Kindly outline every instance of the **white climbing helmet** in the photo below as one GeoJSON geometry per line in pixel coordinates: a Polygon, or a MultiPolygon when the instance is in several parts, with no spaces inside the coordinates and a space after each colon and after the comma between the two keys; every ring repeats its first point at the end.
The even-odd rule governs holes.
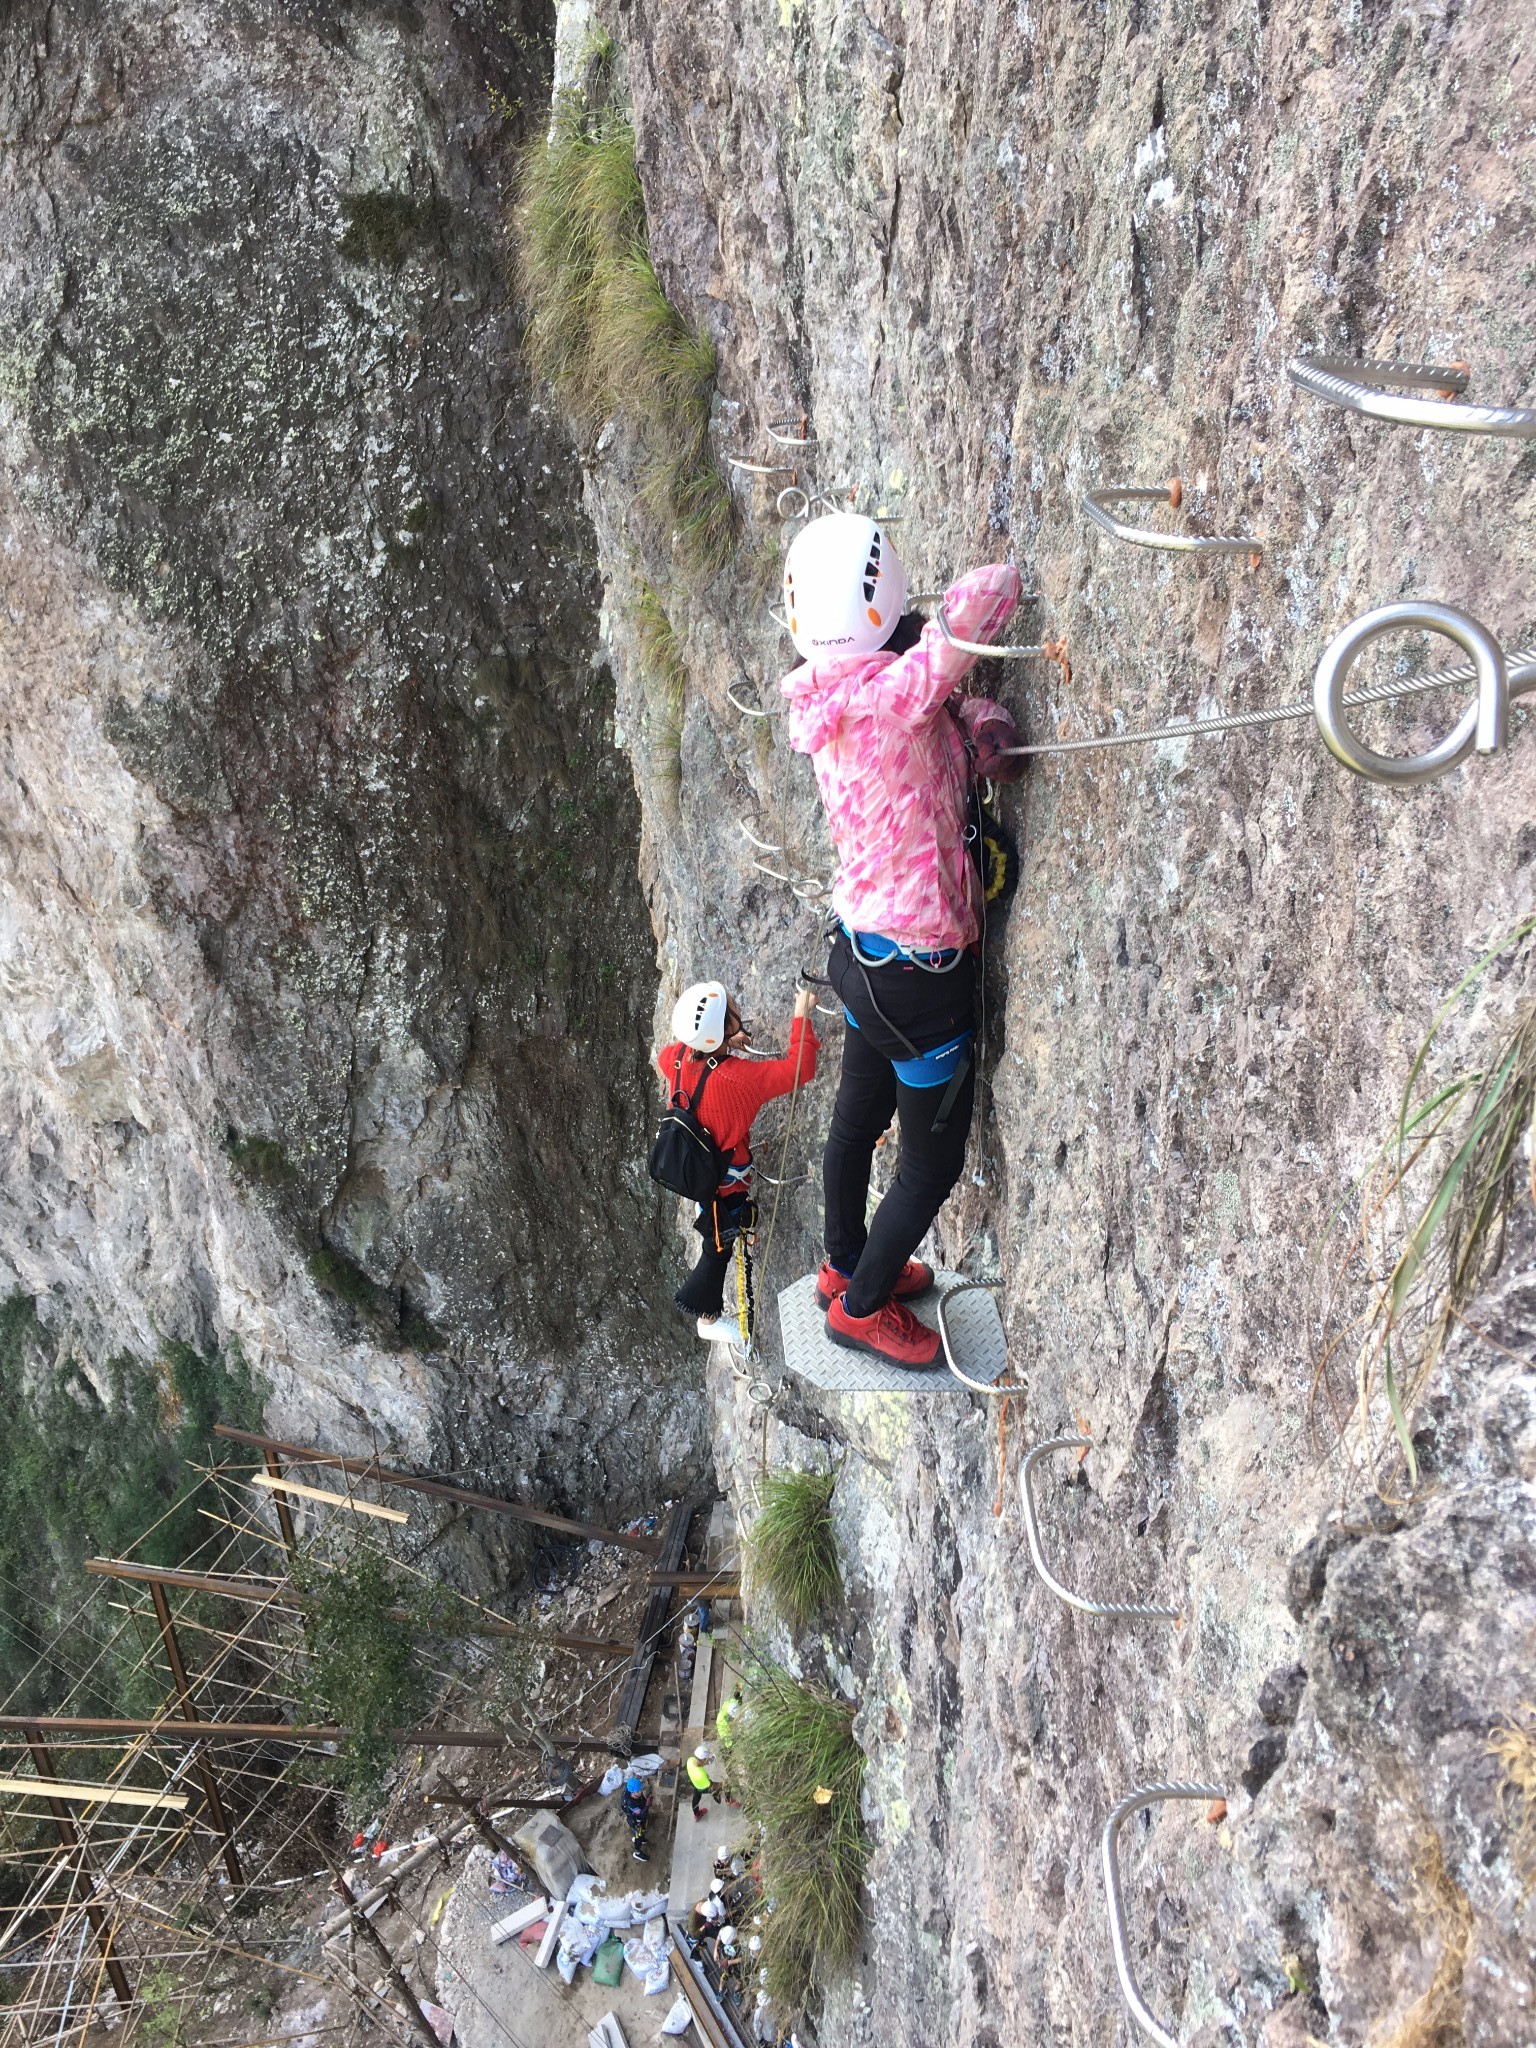
{"type": "Polygon", "coordinates": [[[833,513],[812,520],[793,541],[786,558],[783,581],[784,602],[791,636],[799,653],[807,660],[873,653],[888,641],[906,605],[907,585],[905,570],[887,534],[875,519],[852,513],[833,513]]]}
{"type": "Polygon", "coordinates": [[[726,989],[718,982],[706,982],[689,986],[677,1000],[672,1013],[672,1030],[675,1037],[697,1053],[708,1054],[718,1050],[723,1043],[729,999],[726,989]]]}

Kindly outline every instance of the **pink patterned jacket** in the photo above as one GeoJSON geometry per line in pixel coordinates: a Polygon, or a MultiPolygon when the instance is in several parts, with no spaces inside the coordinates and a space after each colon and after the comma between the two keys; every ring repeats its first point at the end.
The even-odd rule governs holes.
{"type": "MultiPolygon", "coordinates": [[[[968,702],[956,699],[951,718],[945,704],[976,658],[949,647],[936,621],[925,625],[919,643],[896,657],[882,652],[799,665],[783,680],[791,747],[811,755],[840,863],[832,904],[850,929],[879,933],[912,950],[968,947],[980,934],[981,885],[963,839],[969,770],[962,733],[968,702]]],[[[992,641],[1019,597],[1020,577],[1012,565],[991,565],[971,571],[950,587],[945,600],[952,629],[963,639],[992,641]]]]}

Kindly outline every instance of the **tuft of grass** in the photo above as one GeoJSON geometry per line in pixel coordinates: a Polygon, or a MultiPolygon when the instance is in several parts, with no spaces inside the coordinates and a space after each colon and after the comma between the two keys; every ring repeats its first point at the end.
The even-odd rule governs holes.
{"type": "Polygon", "coordinates": [[[1423,1914],[1441,1942],[1440,1958],[1430,1985],[1387,2034],[1374,2031],[1368,2036],[1368,2048],[1466,2048],[1463,1978],[1476,1918],[1469,1900],[1446,1866],[1441,1839],[1429,1829],[1415,1873],[1423,1914]]]}
{"type": "Polygon", "coordinates": [[[682,775],[681,749],[687,673],[680,642],[658,590],[648,582],[642,584],[635,608],[635,623],[646,687],[646,748],[665,793],[674,801],[680,790],[682,775]]]}
{"type": "Polygon", "coordinates": [[[856,1953],[862,1921],[862,1890],[867,1850],[859,1811],[866,1760],[853,1737],[851,1710],[825,1692],[768,1670],[751,1678],[733,1747],[732,1765],[747,1817],[760,1829],[763,1890],[776,1904],[766,1919],[761,1956],[770,2001],[782,2019],[801,2014],[828,1974],[846,1966],[856,1953]]]}
{"type": "Polygon", "coordinates": [[[549,134],[530,145],[521,158],[513,218],[521,285],[532,311],[525,341],[536,373],[553,383],[566,406],[588,430],[615,411],[635,425],[643,451],[642,489],[648,505],[673,527],[678,553],[690,573],[704,581],[726,565],[735,547],[730,494],[714,461],[708,435],[717,359],[713,343],[686,323],[665,297],[649,255],[644,208],[630,123],[612,106],[589,111],[574,94],[558,101],[549,134]]]}
{"type": "Polygon", "coordinates": [[[1522,1903],[1536,1887],[1536,1705],[1522,1701],[1520,1720],[1509,1719],[1489,1739],[1489,1748],[1503,1768],[1500,1798],[1505,1805],[1515,1802],[1511,1848],[1513,1865],[1522,1885],[1522,1903]]]}
{"type": "Polygon", "coordinates": [[[1359,1219],[1339,1262],[1324,1319],[1324,1339],[1314,1370],[1313,1402],[1326,1395],[1341,1435],[1358,1426],[1368,1463],[1376,1472],[1383,1446],[1395,1437],[1411,1487],[1419,1477],[1412,1433],[1412,1413],[1459,1319],[1502,1261],[1508,1216],[1521,1194],[1520,1151],[1529,1159],[1529,1195],[1536,1202],[1536,1003],[1524,1004],[1485,1065],[1427,1089],[1422,1083],[1431,1050],[1451,1011],[1500,956],[1536,931],[1531,918],[1491,946],[1442,1005],[1412,1062],[1392,1133],[1363,1177],[1359,1219]],[[1364,1281],[1368,1305],[1346,1322],[1336,1308],[1345,1283],[1364,1281]],[[1353,1354],[1352,1398],[1346,1405],[1333,1383],[1333,1367],[1346,1346],[1353,1354]],[[1378,1430],[1374,1418],[1384,1401],[1387,1421],[1378,1430]]]}
{"type": "Polygon", "coordinates": [[[835,1480],[831,1474],[787,1470],[767,1476],[760,1487],[761,1510],[748,1535],[746,1545],[750,1578],[754,1592],[765,1595],[792,1629],[803,1629],[843,1590],[830,1509],[835,1480]]]}

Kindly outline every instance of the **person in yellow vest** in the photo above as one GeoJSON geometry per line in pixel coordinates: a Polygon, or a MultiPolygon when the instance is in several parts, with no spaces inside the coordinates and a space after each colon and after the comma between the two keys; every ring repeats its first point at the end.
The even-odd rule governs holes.
{"type": "Polygon", "coordinates": [[[732,1761],[733,1739],[733,1726],[743,1709],[742,1686],[738,1683],[734,1691],[722,1704],[717,1714],[716,1723],[717,1741],[720,1754],[720,1773],[721,1785],[730,1804],[739,1806],[739,1801],[732,1797],[729,1779],[732,1761]]]}
{"type": "Polygon", "coordinates": [[[690,1798],[693,1817],[697,1820],[704,1817],[704,1796],[711,1793],[717,1804],[722,1795],[713,1782],[708,1766],[708,1750],[701,1744],[686,1760],[686,1770],[690,1785],[690,1798]]]}

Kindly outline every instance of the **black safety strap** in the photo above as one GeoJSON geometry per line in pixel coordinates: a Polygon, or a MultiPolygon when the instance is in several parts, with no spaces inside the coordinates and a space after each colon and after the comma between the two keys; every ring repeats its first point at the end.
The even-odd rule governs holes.
{"type": "MultiPolygon", "coordinates": [[[[940,1135],[945,1131],[962,1085],[971,1065],[971,1057],[968,1051],[956,1068],[938,1104],[931,1128],[932,1135],[940,1135]]],[[[915,1060],[925,1057],[882,1011],[875,997],[868,969],[855,948],[850,946],[850,956],[860,970],[873,1013],[906,1050],[908,1056],[915,1060]]]]}

